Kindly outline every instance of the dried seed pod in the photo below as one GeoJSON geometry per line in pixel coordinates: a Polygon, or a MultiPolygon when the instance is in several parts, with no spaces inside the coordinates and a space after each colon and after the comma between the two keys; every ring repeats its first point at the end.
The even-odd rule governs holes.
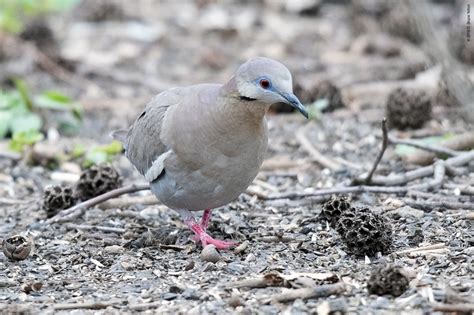
{"type": "Polygon", "coordinates": [[[430,97],[424,92],[416,90],[409,90],[401,88],[398,88],[389,95],[386,107],[386,114],[389,126],[399,129],[414,129],[421,128],[425,123],[431,119],[432,106],[430,97]]]}
{"type": "Polygon", "coordinates": [[[402,267],[390,264],[386,264],[377,267],[373,270],[367,283],[367,288],[369,293],[378,295],[382,295],[389,294],[395,297],[397,297],[404,293],[409,287],[409,280],[404,271],[402,267]]]}
{"type": "Polygon", "coordinates": [[[23,284],[21,288],[23,292],[27,293],[28,294],[32,292],[35,292],[40,291],[43,286],[43,283],[39,282],[34,282],[32,283],[27,283],[23,284]]]}
{"type": "Polygon", "coordinates": [[[97,196],[117,188],[121,186],[122,182],[121,176],[119,174],[113,166],[102,164],[104,165],[95,165],[86,170],[82,173],[78,182],[76,186],[75,193],[78,198],[82,200],[86,200],[97,196]]]}
{"type": "Polygon", "coordinates": [[[11,260],[17,260],[17,261],[26,259],[30,253],[32,246],[32,240],[20,235],[16,235],[11,237],[4,240],[3,242],[2,249],[5,256],[11,260]]]}
{"type": "Polygon", "coordinates": [[[332,228],[336,227],[337,222],[342,214],[351,207],[351,206],[347,198],[342,196],[335,196],[330,200],[323,204],[320,216],[319,216],[321,220],[327,221],[332,228]]]}
{"type": "Polygon", "coordinates": [[[217,250],[215,246],[211,244],[205,246],[202,251],[201,254],[201,258],[205,261],[215,263],[220,260],[221,257],[217,250]]]}
{"type": "Polygon", "coordinates": [[[72,188],[68,186],[64,186],[54,185],[46,188],[43,195],[43,203],[42,208],[46,213],[48,218],[55,216],[59,211],[71,207],[75,204],[76,200],[74,193],[72,188]]]}
{"type": "Polygon", "coordinates": [[[392,228],[386,219],[381,215],[375,214],[368,208],[350,208],[343,213],[337,223],[336,229],[350,252],[357,256],[365,256],[363,255],[373,256],[378,252],[384,253],[384,254],[389,252],[392,242],[392,228]]]}
{"type": "Polygon", "coordinates": [[[114,1],[81,1],[76,8],[76,16],[81,19],[91,22],[99,22],[117,20],[123,20],[125,17],[124,9],[120,4],[120,2],[114,1]]]}
{"type": "Polygon", "coordinates": [[[331,112],[340,108],[345,107],[340,90],[338,87],[328,80],[324,80],[317,82],[307,83],[303,80],[295,83],[295,87],[294,88],[295,94],[299,96],[300,100],[305,104],[314,102],[320,99],[326,99],[328,103],[326,107],[321,110],[324,112],[331,112]]]}

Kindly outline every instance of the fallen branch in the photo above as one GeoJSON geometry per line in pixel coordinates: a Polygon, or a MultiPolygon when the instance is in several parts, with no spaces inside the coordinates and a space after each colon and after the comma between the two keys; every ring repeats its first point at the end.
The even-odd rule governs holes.
{"type": "Polygon", "coordinates": [[[130,206],[138,204],[143,205],[151,205],[160,204],[160,201],[153,195],[146,195],[144,196],[133,196],[122,198],[116,198],[105,201],[103,203],[99,204],[99,208],[104,209],[118,208],[119,209],[126,208],[130,206]]]}
{"type": "MultiPolygon", "coordinates": [[[[372,179],[372,183],[375,185],[391,186],[405,184],[409,182],[414,180],[432,175],[434,171],[434,169],[432,165],[424,167],[418,169],[401,174],[392,175],[386,176],[376,176],[372,179]]],[[[450,158],[444,161],[447,167],[456,167],[464,165],[474,160],[474,150],[469,151],[450,158]]]]}
{"type": "Polygon", "coordinates": [[[126,229],[122,228],[110,227],[104,226],[84,225],[71,224],[67,224],[66,227],[67,229],[86,230],[96,230],[104,232],[122,234],[126,232],[126,229]]]}
{"type": "Polygon", "coordinates": [[[312,192],[292,192],[273,194],[269,194],[266,199],[268,200],[281,199],[291,199],[309,197],[330,195],[337,194],[360,193],[384,193],[389,194],[406,193],[411,190],[429,189],[441,186],[445,175],[445,162],[440,161],[431,167],[437,171],[433,171],[435,176],[432,180],[426,183],[408,186],[370,186],[364,185],[343,187],[320,190],[312,192]]]}
{"type": "Polygon", "coordinates": [[[474,210],[474,203],[453,202],[445,200],[433,201],[423,201],[408,199],[404,200],[404,203],[413,208],[424,210],[432,210],[436,208],[454,209],[459,210],[474,210]]]}
{"type": "MultiPolygon", "coordinates": [[[[400,139],[390,136],[388,137],[389,141],[391,144],[400,145],[405,145],[410,146],[439,155],[455,156],[459,154],[461,152],[456,151],[444,146],[437,146],[428,144],[424,144],[414,140],[408,139],[400,139]]],[[[435,155],[431,154],[430,154],[434,159],[435,155]]]]}
{"type": "Polygon", "coordinates": [[[469,303],[453,304],[433,303],[432,306],[433,311],[439,312],[452,313],[466,314],[474,312],[474,304],[469,303]]]}
{"type": "Polygon", "coordinates": [[[236,281],[229,284],[228,287],[233,288],[243,288],[245,287],[252,288],[279,287],[284,286],[286,280],[282,276],[277,273],[270,273],[254,278],[236,281]]]}
{"type": "Polygon", "coordinates": [[[402,144],[412,146],[425,151],[417,150],[412,154],[402,157],[406,162],[413,164],[424,165],[430,164],[438,155],[444,155],[449,157],[459,155],[462,150],[469,150],[474,148],[474,132],[461,134],[440,142],[438,145],[432,145],[422,144],[416,141],[410,140],[404,140],[392,138],[389,138],[389,141],[394,144],[402,144]]]}
{"type": "Polygon", "coordinates": [[[272,300],[276,302],[288,302],[293,301],[297,299],[304,299],[326,297],[330,296],[343,293],[346,289],[346,285],[341,282],[337,282],[339,283],[318,286],[310,288],[304,288],[300,289],[288,290],[282,293],[273,296],[272,300]]]}
{"type": "Polygon", "coordinates": [[[431,250],[443,249],[446,248],[445,245],[445,243],[438,243],[434,244],[421,247],[411,248],[403,250],[398,251],[393,254],[397,254],[400,255],[403,254],[407,254],[415,252],[421,252],[431,250]]]}
{"type": "Polygon", "coordinates": [[[454,184],[447,183],[443,184],[443,186],[444,188],[452,190],[458,190],[459,192],[460,193],[466,195],[474,195],[474,186],[466,185],[461,185],[463,184],[458,185],[454,184]]]}
{"type": "Polygon", "coordinates": [[[115,305],[115,304],[110,303],[95,302],[91,303],[71,303],[57,304],[53,305],[53,309],[56,310],[63,310],[82,309],[96,309],[94,310],[103,309],[115,305]]]}
{"type": "Polygon", "coordinates": [[[121,195],[149,189],[149,184],[148,183],[144,184],[134,184],[116,189],[103,194],[80,203],[70,208],[61,211],[55,216],[45,221],[47,224],[59,222],[65,222],[70,220],[79,216],[87,209],[112,198],[117,197],[121,195]]]}
{"type": "Polygon", "coordinates": [[[387,119],[384,117],[382,120],[382,136],[383,136],[381,149],[372,167],[372,168],[363,182],[365,184],[370,184],[374,173],[376,170],[384,154],[388,144],[388,136],[387,123],[387,119]]]}
{"type": "Polygon", "coordinates": [[[21,154],[13,152],[12,152],[2,151],[4,152],[0,152],[0,158],[11,159],[9,160],[18,161],[22,159],[21,154]]]}
{"type": "Polygon", "coordinates": [[[318,151],[311,143],[306,136],[306,130],[309,124],[299,129],[296,134],[296,140],[300,143],[301,147],[307,151],[311,156],[313,160],[324,167],[329,169],[332,171],[338,171],[342,169],[340,164],[328,158],[318,151]]]}

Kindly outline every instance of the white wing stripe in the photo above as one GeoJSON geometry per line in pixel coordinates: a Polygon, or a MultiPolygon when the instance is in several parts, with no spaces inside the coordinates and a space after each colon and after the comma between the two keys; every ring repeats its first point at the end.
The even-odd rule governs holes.
{"type": "Polygon", "coordinates": [[[164,163],[165,159],[173,152],[169,149],[168,151],[158,156],[147,171],[144,176],[147,181],[150,182],[154,181],[162,172],[164,168],[164,163]]]}

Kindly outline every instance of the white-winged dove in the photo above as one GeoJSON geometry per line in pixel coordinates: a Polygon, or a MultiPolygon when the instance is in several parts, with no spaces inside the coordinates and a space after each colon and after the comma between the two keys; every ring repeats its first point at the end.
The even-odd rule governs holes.
{"type": "Polygon", "coordinates": [[[151,190],[161,202],[179,213],[187,225],[195,234],[195,240],[201,241],[202,245],[213,244],[218,248],[228,248],[236,243],[213,239],[206,231],[211,215],[211,209],[223,206],[235,199],[244,191],[256,176],[261,165],[267,148],[267,126],[265,115],[272,104],[286,102],[308,118],[308,113],[292,91],[292,78],[290,72],[283,64],[271,59],[259,57],[248,61],[240,66],[232,78],[225,84],[203,84],[169,89],[154,97],[129,129],[116,131],[111,136],[124,142],[125,154],[139,172],[150,182],[151,190]],[[200,224],[196,221],[191,211],[205,210],[200,224]]]}

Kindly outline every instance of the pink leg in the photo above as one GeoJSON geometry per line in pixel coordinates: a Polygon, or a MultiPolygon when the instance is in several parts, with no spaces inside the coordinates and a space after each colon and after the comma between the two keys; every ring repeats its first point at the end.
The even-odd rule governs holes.
{"type": "Polygon", "coordinates": [[[211,212],[211,210],[205,210],[201,223],[197,223],[194,217],[191,213],[186,210],[180,210],[180,214],[186,214],[184,221],[187,225],[195,234],[194,241],[200,241],[203,247],[209,244],[213,244],[216,248],[221,249],[229,249],[229,248],[237,245],[238,243],[219,240],[212,238],[208,233],[207,235],[206,229],[209,223],[211,212]]]}
{"type": "Polygon", "coordinates": [[[201,225],[203,229],[203,230],[207,230],[207,229],[209,225],[210,219],[212,214],[212,210],[210,209],[205,209],[201,221],[201,225]]]}

